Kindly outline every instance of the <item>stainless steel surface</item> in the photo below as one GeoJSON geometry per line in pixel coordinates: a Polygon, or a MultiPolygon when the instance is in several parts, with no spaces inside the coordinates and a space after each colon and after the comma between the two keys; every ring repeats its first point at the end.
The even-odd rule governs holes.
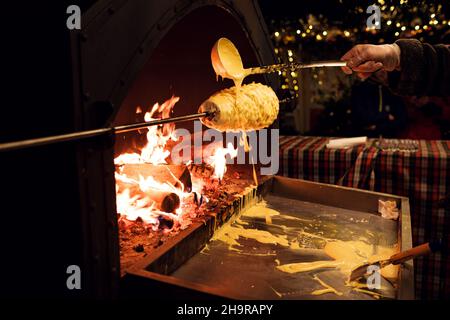
{"type": "MultiPolygon", "coordinates": [[[[228,220],[228,209],[214,213],[205,221],[196,223],[194,228],[186,229],[156,250],[127,271],[126,280],[132,280],[128,290],[144,290],[151,295],[156,285],[170,298],[175,292],[185,291],[189,297],[196,294],[237,299],[246,298],[271,299],[280,297],[275,291],[283,293],[283,299],[372,299],[368,295],[356,292],[347,292],[348,288],[342,286],[342,274],[338,271],[326,270],[317,270],[320,279],[346,293],[343,297],[327,294],[323,296],[312,296],[307,293],[322,287],[311,277],[316,273],[307,273],[292,275],[275,272],[276,258],[282,263],[309,261],[328,258],[320,248],[324,245],[320,235],[343,240],[365,238],[373,247],[373,253],[377,252],[379,246],[397,242],[402,251],[412,248],[409,203],[407,198],[386,194],[277,176],[273,176],[261,183],[257,190],[249,191],[245,197],[250,196],[246,201],[240,201],[232,205],[232,220],[244,210],[255,203],[256,199],[263,197],[269,205],[283,213],[283,216],[272,217],[272,225],[266,225],[264,219],[240,217],[249,224],[244,226],[264,229],[276,235],[285,235],[298,238],[307,249],[296,251],[284,247],[278,248],[258,243],[253,240],[239,238],[241,253],[230,252],[227,245],[219,242],[208,242],[222,222],[228,220]],[[377,212],[379,199],[396,201],[401,213],[398,221],[384,220],[377,212]],[[320,236],[309,237],[300,231],[312,233],[320,236]],[[207,244],[209,248],[199,253],[201,247],[207,244]]],[[[414,299],[414,276],[413,261],[408,261],[400,267],[397,289],[383,293],[389,297],[399,299],[414,299]]],[[[381,285],[389,287],[389,283],[385,280],[381,285]]]]}
{"type": "MultiPolygon", "coordinates": [[[[361,240],[374,246],[374,254],[379,246],[390,246],[397,243],[397,222],[369,213],[343,209],[292,199],[287,199],[278,195],[269,194],[263,198],[270,208],[280,211],[281,215],[272,217],[272,224],[268,225],[264,219],[245,217],[245,211],[241,218],[244,224],[234,221],[234,225],[248,229],[265,230],[276,236],[286,236],[290,240],[296,239],[303,250],[295,250],[288,247],[260,243],[252,239],[239,238],[240,247],[234,247],[242,252],[230,250],[228,244],[218,240],[210,242],[206,249],[196,255],[172,274],[172,276],[204,285],[212,286],[229,292],[229,295],[238,294],[254,299],[373,299],[368,294],[352,291],[350,287],[345,286],[346,276],[335,269],[319,269],[314,271],[294,274],[285,273],[276,269],[277,264],[276,260],[283,264],[321,260],[332,260],[321,250],[325,244],[324,238],[351,241],[361,240]],[[312,277],[315,275],[345,295],[328,294],[316,296],[311,295],[312,290],[325,289],[312,277]]],[[[395,298],[395,289],[386,282],[382,284],[388,288],[382,292],[385,297],[395,298]]]]}

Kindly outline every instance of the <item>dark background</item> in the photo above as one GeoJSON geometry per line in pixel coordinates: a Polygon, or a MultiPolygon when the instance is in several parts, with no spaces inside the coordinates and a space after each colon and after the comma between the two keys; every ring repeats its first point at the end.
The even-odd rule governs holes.
{"type": "MultiPolygon", "coordinates": [[[[76,145],[68,144],[34,148],[16,152],[0,153],[0,229],[1,258],[0,271],[0,297],[28,296],[43,297],[78,296],[78,292],[64,289],[67,276],[66,269],[71,264],[81,265],[80,213],[76,162],[76,145]],[[47,226],[40,230],[41,225],[47,226]]],[[[24,2],[6,2],[1,6],[2,14],[0,29],[1,48],[0,53],[2,84],[0,123],[0,143],[73,131],[72,106],[71,60],[69,42],[69,32],[66,26],[66,7],[77,2],[85,9],[91,1],[28,1],[24,2]]]]}

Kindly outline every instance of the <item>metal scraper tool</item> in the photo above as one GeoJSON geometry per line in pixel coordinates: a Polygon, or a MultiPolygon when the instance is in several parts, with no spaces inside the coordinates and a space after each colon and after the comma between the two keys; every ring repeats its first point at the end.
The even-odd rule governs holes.
{"type": "Polygon", "coordinates": [[[416,257],[422,256],[438,250],[441,244],[437,243],[426,243],[421,245],[414,247],[410,249],[396,254],[387,259],[365,264],[357,267],[352,271],[350,277],[350,281],[354,281],[368,274],[367,270],[369,266],[377,266],[381,269],[391,264],[396,265],[416,257]]]}

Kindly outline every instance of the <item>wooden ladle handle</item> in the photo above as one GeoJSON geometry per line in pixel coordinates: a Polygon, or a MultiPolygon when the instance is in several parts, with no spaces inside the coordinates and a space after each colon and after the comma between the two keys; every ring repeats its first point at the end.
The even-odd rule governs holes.
{"type": "Polygon", "coordinates": [[[421,245],[412,248],[408,250],[398,253],[390,257],[391,262],[395,265],[414,258],[416,257],[425,255],[430,253],[434,250],[431,249],[429,242],[421,245]]]}

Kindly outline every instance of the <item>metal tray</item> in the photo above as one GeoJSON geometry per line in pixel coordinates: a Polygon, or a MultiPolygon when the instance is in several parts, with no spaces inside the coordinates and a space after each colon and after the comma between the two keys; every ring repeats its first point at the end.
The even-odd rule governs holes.
{"type": "MultiPolygon", "coordinates": [[[[320,241],[314,238],[299,236],[299,232],[304,231],[330,238],[344,240],[357,240],[361,238],[373,245],[375,252],[378,245],[391,245],[398,243],[401,250],[410,249],[412,244],[409,205],[408,198],[275,176],[266,180],[256,188],[236,200],[228,210],[214,214],[205,223],[197,223],[170,240],[128,271],[122,282],[123,293],[128,296],[143,295],[161,298],[202,298],[223,297],[237,299],[372,299],[372,297],[363,293],[353,291],[344,285],[345,280],[340,272],[335,270],[324,270],[307,273],[287,274],[275,269],[277,263],[286,263],[321,260],[327,259],[320,247],[320,241]],[[270,231],[274,235],[288,236],[291,240],[294,236],[309,249],[297,250],[270,244],[262,244],[251,239],[239,238],[240,252],[230,250],[228,245],[220,241],[209,241],[217,228],[226,222],[233,223],[242,211],[253,205],[262,199],[271,207],[278,210],[283,215],[272,217],[272,224],[266,224],[265,219],[244,217],[241,219],[247,227],[270,231]],[[399,220],[395,221],[383,219],[377,212],[379,199],[396,201],[401,213],[399,220]],[[313,274],[318,274],[321,279],[345,294],[341,296],[330,294],[312,296],[310,292],[321,287],[312,277],[313,274]]],[[[401,266],[397,283],[383,294],[391,298],[400,299],[414,299],[413,262],[410,261],[401,266]]]]}

